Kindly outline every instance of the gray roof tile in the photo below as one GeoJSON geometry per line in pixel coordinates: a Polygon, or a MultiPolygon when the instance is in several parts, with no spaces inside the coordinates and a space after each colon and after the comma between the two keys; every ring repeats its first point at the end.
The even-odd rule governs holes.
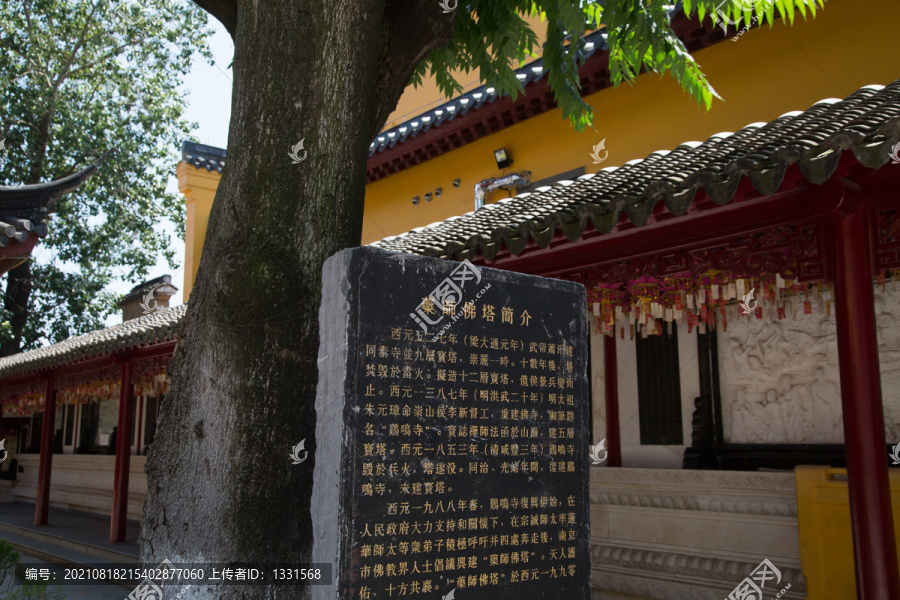
{"type": "Polygon", "coordinates": [[[185,141],[182,147],[182,161],[192,165],[198,168],[204,168],[210,172],[214,170],[221,174],[225,166],[226,150],[219,148],[198,143],[185,141]]]}
{"type": "Polygon", "coordinates": [[[158,310],[148,315],[130,320],[109,328],[98,330],[45,347],[20,353],[0,359],[0,378],[4,378],[93,358],[132,348],[173,340],[178,326],[186,311],[186,304],[174,307],[158,310]]]}
{"type": "Polygon", "coordinates": [[[891,146],[900,140],[900,79],[887,86],[866,86],[843,100],[821,100],[805,111],[790,112],[768,123],[753,123],[734,133],[719,133],[702,142],[687,142],[668,152],[655,152],[616,168],[607,168],[567,184],[544,188],[431,227],[380,240],[372,245],[391,250],[463,260],[479,253],[491,260],[503,245],[517,256],[531,239],[544,248],[559,230],[571,241],[579,239],[589,221],[603,234],[614,229],[623,211],[634,225],[644,225],[657,202],[662,200],[673,215],[679,216],[687,212],[697,192],[702,189],[719,205],[730,202],[744,177],[762,194],[777,192],[788,167],[795,164],[810,183],[821,184],[832,175],[843,152],[850,150],[862,165],[877,169],[888,161],[891,146]]]}

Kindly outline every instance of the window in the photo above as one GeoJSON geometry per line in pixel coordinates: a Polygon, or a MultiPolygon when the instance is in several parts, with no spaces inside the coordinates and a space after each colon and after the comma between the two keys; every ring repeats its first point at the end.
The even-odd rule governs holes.
{"type": "Polygon", "coordinates": [[[640,436],[642,445],[683,445],[682,415],[679,358],[677,338],[677,329],[673,327],[672,334],[651,335],[646,337],[636,336],[636,343],[640,436]]]}
{"type": "Polygon", "coordinates": [[[43,418],[43,411],[32,414],[31,440],[29,447],[29,453],[40,453],[40,439],[42,434],[43,418]]]}
{"type": "Polygon", "coordinates": [[[65,412],[64,421],[64,428],[65,432],[64,437],[64,446],[72,446],[74,433],[74,415],[76,407],[75,405],[64,405],[63,408],[65,412]]]}
{"type": "Polygon", "coordinates": [[[147,397],[145,404],[144,441],[144,448],[141,454],[146,454],[146,450],[153,441],[155,435],[159,406],[159,402],[160,398],[154,397],[147,397]]]}
{"type": "Polygon", "coordinates": [[[93,402],[82,405],[78,440],[79,438],[79,452],[88,452],[97,444],[99,421],[99,411],[96,403],[93,402]]]}

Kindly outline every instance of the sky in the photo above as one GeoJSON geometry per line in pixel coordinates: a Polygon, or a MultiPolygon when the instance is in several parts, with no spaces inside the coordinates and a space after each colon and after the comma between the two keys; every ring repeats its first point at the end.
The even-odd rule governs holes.
{"type": "MultiPolygon", "coordinates": [[[[188,105],[184,118],[198,125],[191,133],[199,143],[226,148],[231,105],[232,83],[232,71],[228,68],[233,56],[233,44],[230,36],[218,20],[210,17],[209,24],[215,33],[208,41],[215,60],[212,66],[203,58],[196,54],[192,69],[181,87],[187,93],[188,105]]],[[[156,266],[148,274],[147,280],[167,274],[172,275],[172,284],[180,290],[170,300],[170,307],[183,304],[183,286],[185,254],[185,244],[175,233],[174,226],[161,229],[170,234],[178,263],[177,270],[169,268],[165,260],[160,256],[156,266]]],[[[126,281],[124,269],[119,279],[108,287],[111,292],[123,295],[140,282],[126,281]]],[[[177,193],[176,160],[171,166],[171,172],[166,191],[177,193]]],[[[111,326],[122,322],[121,311],[107,318],[106,325],[111,326]]]]}

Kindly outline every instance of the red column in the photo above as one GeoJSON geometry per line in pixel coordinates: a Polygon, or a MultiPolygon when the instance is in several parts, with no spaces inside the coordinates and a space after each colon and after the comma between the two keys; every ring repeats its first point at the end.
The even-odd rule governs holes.
{"type": "Polygon", "coordinates": [[[115,471],[110,538],[110,543],[120,543],[125,541],[131,447],[132,431],[131,433],[133,385],[131,381],[131,360],[122,364],[122,374],[120,386],[119,416],[117,430],[115,465],[115,471]]]}
{"type": "Polygon", "coordinates": [[[607,419],[607,437],[608,465],[614,467],[621,467],[621,451],[620,430],[618,408],[618,391],[617,368],[616,340],[615,335],[611,336],[604,335],[604,354],[606,409],[607,419]]]}
{"type": "Polygon", "coordinates": [[[52,464],[54,431],[55,425],[56,391],[54,387],[54,380],[52,372],[46,382],[44,397],[44,407],[42,425],[37,492],[34,524],[38,526],[47,524],[48,520],[50,487],[52,464]]]}
{"type": "Polygon", "coordinates": [[[833,218],[833,239],[836,317],[845,440],[858,600],[881,600],[900,598],[900,581],[894,537],[882,404],[874,305],[872,262],[865,209],[857,208],[853,213],[833,218]]]}

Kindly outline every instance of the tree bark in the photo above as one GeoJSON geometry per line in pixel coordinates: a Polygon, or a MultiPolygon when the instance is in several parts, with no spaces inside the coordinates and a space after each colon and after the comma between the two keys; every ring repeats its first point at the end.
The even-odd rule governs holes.
{"type": "Polygon", "coordinates": [[[10,337],[4,340],[0,346],[0,357],[10,356],[19,352],[23,333],[29,316],[28,303],[33,286],[31,275],[31,263],[30,259],[10,270],[7,274],[7,287],[4,300],[4,306],[11,314],[10,322],[11,332],[10,337]]]}
{"type": "MultiPolygon", "coordinates": [[[[11,312],[10,325],[10,336],[0,343],[0,357],[10,356],[20,352],[22,339],[29,315],[29,303],[33,285],[31,277],[31,258],[11,270],[7,274],[7,287],[4,299],[4,307],[11,312]]],[[[33,184],[39,183],[44,173],[46,155],[50,137],[50,130],[54,114],[53,107],[56,96],[55,89],[51,98],[50,105],[41,116],[28,183],[33,184]]]]}
{"type": "MultiPolygon", "coordinates": [[[[442,14],[437,2],[368,0],[266,0],[217,2],[205,0],[200,5],[213,14],[234,14],[234,81],[227,161],[213,206],[197,278],[169,372],[172,387],[162,403],[158,432],[147,456],[148,488],[142,530],[142,557],[144,564],[214,562],[300,563],[309,561],[312,538],[309,511],[315,450],[315,409],[321,268],[327,256],[360,243],[368,145],[398,99],[416,64],[432,49],[450,41],[454,16],[442,14]],[[304,438],[310,458],[293,466],[288,452],[304,438]],[[288,153],[302,139],[306,158],[294,165],[288,153]]],[[[181,598],[249,599],[305,597],[306,589],[295,586],[193,586],[181,598]]]]}

